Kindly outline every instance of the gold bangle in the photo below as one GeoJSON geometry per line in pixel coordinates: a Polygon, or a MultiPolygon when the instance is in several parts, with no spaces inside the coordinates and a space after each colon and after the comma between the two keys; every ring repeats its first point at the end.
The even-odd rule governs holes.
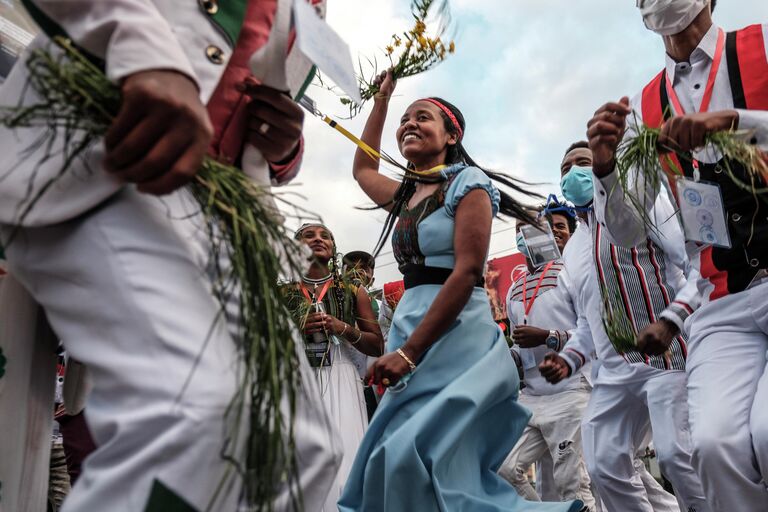
{"type": "Polygon", "coordinates": [[[362,331],[358,329],[359,336],[358,337],[355,341],[349,342],[353,345],[354,345],[358,344],[361,340],[363,335],[362,331]]]}
{"type": "Polygon", "coordinates": [[[343,337],[349,326],[349,324],[345,323],[344,322],[344,327],[342,331],[339,335],[341,337],[343,337]]]}
{"type": "Polygon", "coordinates": [[[416,365],[404,352],[400,347],[396,351],[408,364],[412,373],[416,368],[416,365]]]}

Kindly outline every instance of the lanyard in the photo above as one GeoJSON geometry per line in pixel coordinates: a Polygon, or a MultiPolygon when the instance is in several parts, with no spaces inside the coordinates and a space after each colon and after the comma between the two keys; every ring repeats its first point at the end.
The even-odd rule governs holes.
{"type": "MultiPolygon", "coordinates": [[[[724,51],[725,41],[725,34],[721,29],[718,34],[718,39],[712,65],[700,107],[698,111],[702,113],[707,112],[710,105],[716,79],[724,51]]],[[[669,78],[668,74],[666,83],[668,96],[673,104],[677,115],[685,115],[686,112],[682,106],[669,78]]]]}
{"type": "Polygon", "coordinates": [[[523,288],[522,299],[524,310],[524,324],[527,324],[527,318],[537,297],[541,285],[548,272],[551,268],[554,262],[555,261],[550,261],[544,268],[541,275],[538,280],[533,293],[529,301],[526,299],[527,291],[527,278],[525,274],[523,277],[523,288]]]}
{"type": "MultiPolygon", "coordinates": [[[[310,295],[304,282],[301,283],[301,290],[305,297],[311,302],[321,302],[328,290],[332,282],[332,279],[329,279],[324,285],[321,290],[319,296],[314,294],[310,295]]],[[[315,292],[317,288],[315,285],[315,292]]]]}
{"type": "MultiPolygon", "coordinates": [[[[703,113],[708,112],[712,97],[715,83],[724,52],[725,40],[725,35],[722,29],[719,29],[715,53],[702,100],[698,112],[703,113]]],[[[685,115],[686,113],[675,91],[669,76],[667,75],[666,87],[668,96],[673,105],[677,115],[685,115]]],[[[699,165],[698,161],[694,159],[693,161],[695,181],[698,181],[699,169],[699,165]]]]}

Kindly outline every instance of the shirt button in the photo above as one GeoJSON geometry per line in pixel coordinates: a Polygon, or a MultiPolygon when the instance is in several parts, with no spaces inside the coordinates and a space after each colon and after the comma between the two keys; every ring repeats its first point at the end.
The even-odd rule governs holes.
{"type": "Polygon", "coordinates": [[[203,10],[207,13],[211,15],[215,15],[218,11],[219,7],[218,6],[218,2],[215,0],[199,0],[200,5],[203,10]]]}
{"type": "Polygon", "coordinates": [[[760,263],[758,259],[756,258],[752,258],[749,263],[751,267],[755,268],[759,266],[760,263]]]}
{"type": "Polygon", "coordinates": [[[742,218],[740,214],[736,213],[735,213],[731,215],[731,218],[733,222],[739,222],[741,219],[742,218]]]}
{"type": "Polygon", "coordinates": [[[700,89],[701,85],[697,83],[698,84],[694,84],[693,88],[697,90],[700,89]]]}
{"type": "Polygon", "coordinates": [[[208,57],[209,61],[215,64],[220,65],[224,63],[224,53],[221,49],[214,45],[209,45],[206,49],[206,56],[208,57]]]}

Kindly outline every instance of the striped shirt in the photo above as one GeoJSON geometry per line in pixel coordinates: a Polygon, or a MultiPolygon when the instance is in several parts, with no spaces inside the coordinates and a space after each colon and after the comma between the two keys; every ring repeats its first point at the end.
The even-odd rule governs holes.
{"type": "Polygon", "coordinates": [[[651,324],[663,318],[672,321],[682,328],[682,320],[700,304],[695,279],[686,281],[685,273],[691,268],[686,256],[680,227],[674,215],[674,208],[666,194],[660,194],[654,206],[658,218],[670,219],[659,230],[631,249],[623,248],[610,243],[604,226],[591,213],[588,225],[581,223],[569,242],[564,255],[565,270],[572,278],[569,292],[580,315],[577,327],[561,353],[573,368],[578,370],[589,358],[585,355],[595,351],[604,366],[623,379],[643,376],[655,371],[684,370],[687,351],[685,335],[679,335],[673,341],[668,352],[661,356],[648,357],[633,349],[619,355],[610,340],[604,326],[605,310],[605,299],[608,299],[619,321],[625,329],[635,334],[651,324]]]}
{"type": "MultiPolygon", "coordinates": [[[[509,297],[510,300],[523,302],[523,288],[525,285],[525,301],[531,300],[538,284],[542,272],[546,269],[546,265],[538,269],[531,275],[527,270],[522,278],[522,275],[513,285],[509,297]]],[[[546,274],[541,281],[538,293],[541,294],[547,290],[557,286],[557,278],[564,265],[560,262],[554,262],[548,270],[546,274]]]]}
{"type": "MultiPolygon", "coordinates": [[[[595,266],[603,300],[608,300],[624,314],[617,315],[616,319],[632,332],[637,333],[661,318],[661,313],[667,309],[673,301],[675,290],[666,280],[666,276],[668,263],[662,250],[650,239],[630,249],[614,245],[606,237],[601,226],[593,220],[592,225],[593,246],[595,266]]],[[[622,356],[630,363],[642,363],[658,369],[666,370],[670,369],[684,370],[687,351],[686,345],[687,339],[685,334],[681,334],[673,340],[667,353],[659,356],[647,356],[635,350],[626,351],[622,356]]]]}

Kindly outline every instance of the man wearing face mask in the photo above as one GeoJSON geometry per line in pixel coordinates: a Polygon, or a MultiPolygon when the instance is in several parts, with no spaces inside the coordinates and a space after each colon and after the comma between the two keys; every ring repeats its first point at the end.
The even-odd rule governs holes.
{"type": "MultiPolygon", "coordinates": [[[[584,375],[589,372],[589,367],[574,373],[574,377],[552,386],[541,375],[538,368],[548,351],[560,351],[577,322],[574,307],[567,292],[557,289],[558,277],[563,267],[560,260],[541,265],[533,265],[520,229],[527,223],[517,220],[517,249],[526,256],[528,269],[511,287],[507,296],[507,309],[515,345],[512,354],[523,373],[526,386],[521,392],[519,401],[532,411],[533,415],[521,438],[500,468],[499,474],[515,486],[520,495],[531,501],[540,501],[540,497],[529,483],[525,473],[530,465],[537,462],[547,454],[551,456],[554,491],[558,500],[580,499],[585,503],[585,510],[594,510],[595,502],[590,490],[588,477],[582,456],[580,426],[583,412],[589,399],[590,385],[584,375]]],[[[575,218],[569,208],[556,202],[550,202],[539,212],[531,212],[534,216],[539,214],[542,222],[550,222],[558,249],[562,252],[576,224],[575,218]]]]}
{"type": "Polygon", "coordinates": [[[708,511],[699,480],[691,465],[685,373],[686,339],[679,328],[690,309],[695,309],[697,300],[696,284],[686,282],[687,259],[673,208],[666,195],[660,194],[652,213],[668,221],[661,224],[656,232],[632,249],[617,247],[607,240],[593,213],[592,156],[586,142],[578,142],[568,149],[561,166],[563,195],[575,205],[582,221],[571,239],[564,256],[565,271],[570,278],[568,289],[579,315],[576,329],[560,354],[551,353],[540,366],[541,374],[551,382],[558,382],[580,368],[594,349],[601,363],[582,425],[584,455],[589,473],[608,512],[652,512],[654,508],[633,462],[633,457],[651,429],[661,470],[672,483],[684,511],[708,511]],[[635,349],[619,353],[610,340],[604,324],[604,303],[614,297],[613,306],[621,309],[623,326],[637,333],[638,344],[669,346],[665,355],[649,357],[635,349]]]}
{"type": "MultiPolygon", "coordinates": [[[[726,163],[717,152],[705,148],[705,137],[714,132],[736,129],[748,132],[752,142],[765,152],[768,147],[768,60],[766,56],[768,25],[755,25],[727,34],[711,21],[715,3],[707,0],[659,0],[638,2],[646,27],[663,37],[666,53],[666,66],[631,102],[626,98],[601,106],[589,124],[590,145],[595,155],[596,215],[616,242],[626,246],[635,245],[649,230],[636,212],[628,206],[631,201],[616,184],[615,161],[616,146],[623,136],[632,137],[633,128],[625,122],[631,112],[647,126],[662,128],[658,146],[675,148],[679,153],[666,153],[660,162],[670,178],[670,159],[686,177],[667,181],[675,192],[692,184],[717,192],[712,197],[722,197],[715,206],[727,227],[729,243],[716,247],[697,240],[695,231],[688,232],[690,261],[700,272],[699,286],[704,304],[687,322],[691,340],[687,365],[693,461],[713,511],[764,510],[768,507],[768,425],[766,351],[768,344],[768,208],[749,191],[740,188],[723,170],[726,163]]],[[[635,197],[653,199],[659,194],[659,186],[638,178],[627,193],[635,197]]],[[[749,182],[748,170],[730,162],[733,175],[749,182]]],[[[685,201],[677,201],[680,208],[686,207],[685,201]]]]}

